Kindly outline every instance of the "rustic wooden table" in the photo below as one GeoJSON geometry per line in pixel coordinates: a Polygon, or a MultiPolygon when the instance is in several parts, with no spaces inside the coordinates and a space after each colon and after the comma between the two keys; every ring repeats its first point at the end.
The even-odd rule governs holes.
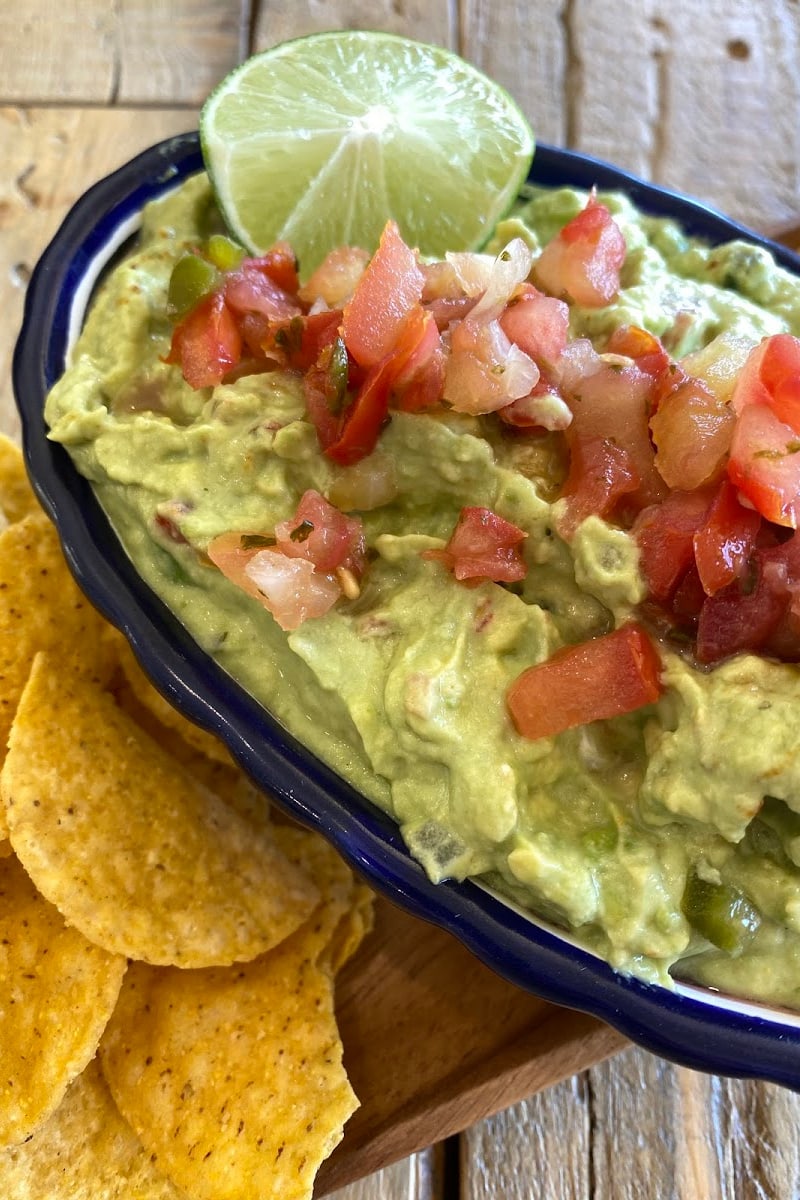
{"type": "MultiPolygon", "coordinates": [[[[792,0],[525,0],[113,0],[5,0],[0,7],[0,154],[0,303],[6,315],[0,334],[0,427],[14,435],[18,428],[10,391],[10,357],[30,267],[72,200],[90,183],[141,148],[195,124],[197,107],[213,85],[245,54],[288,37],[329,28],[381,28],[452,46],[506,85],[523,106],[542,140],[586,151],[698,196],[763,231],[800,227],[800,3],[792,0]]],[[[428,1150],[336,1193],[340,1200],[589,1200],[739,1200],[800,1198],[800,1098],[774,1086],[704,1077],[629,1048],[616,1057],[471,1128],[456,1141],[428,1150]]]]}

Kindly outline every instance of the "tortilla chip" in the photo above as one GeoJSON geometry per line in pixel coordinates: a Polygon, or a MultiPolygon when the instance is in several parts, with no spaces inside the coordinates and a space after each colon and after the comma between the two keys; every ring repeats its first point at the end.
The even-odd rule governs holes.
{"type": "Polygon", "coordinates": [[[281,848],[290,860],[314,878],[323,897],[309,921],[307,947],[319,965],[335,974],[352,955],[372,925],[372,893],[353,873],[338,853],[318,834],[293,825],[275,825],[275,836],[281,848]]]}
{"type": "Polygon", "coordinates": [[[86,941],[82,934],[66,925],[57,910],[40,895],[14,857],[0,861],[0,1012],[3,1018],[0,1045],[0,1147],[23,1142],[56,1110],[68,1087],[95,1054],[99,1040],[118,997],[127,962],[120,956],[112,955],[86,941]]]}
{"type": "Polygon", "coordinates": [[[158,1170],[136,1136],[119,1113],[95,1059],[71,1085],[62,1104],[43,1126],[23,1145],[0,1151],[0,1194],[6,1200],[180,1200],[182,1195],[158,1170]]]}
{"type": "Polygon", "coordinates": [[[309,1200],[317,1167],[341,1139],[344,1124],[358,1104],[342,1066],[342,1048],[333,1013],[333,987],[330,973],[315,963],[317,941],[309,922],[273,951],[237,968],[184,971],[133,965],[100,1050],[102,1068],[118,1106],[167,1176],[195,1200],[240,1200],[244,1195],[266,1200],[309,1200]]]}
{"type": "Polygon", "coordinates": [[[253,958],[291,935],[312,911],[320,896],[313,882],[279,850],[268,824],[258,829],[204,787],[139,728],[102,689],[79,675],[61,670],[53,657],[38,655],[12,727],[7,758],[0,779],[12,846],[41,892],[57,906],[67,920],[98,946],[147,962],[192,967],[226,964],[253,958]]]}
{"type": "Polygon", "coordinates": [[[77,587],[65,563],[55,529],[45,514],[40,512],[26,517],[0,532],[0,762],[3,755],[15,710],[29,673],[34,654],[40,650],[54,652],[74,659],[83,673],[100,680],[109,679],[112,667],[106,624],[77,587]]]}
{"type": "Polygon", "coordinates": [[[0,508],[9,523],[16,522],[33,513],[41,512],[40,507],[29,482],[23,458],[19,447],[4,434],[0,434],[0,508]]]}
{"type": "Polygon", "coordinates": [[[179,733],[180,727],[168,728],[158,721],[151,711],[141,704],[128,682],[125,680],[112,689],[117,703],[145,732],[174,757],[198,780],[216,794],[242,816],[260,826],[270,820],[270,805],[267,796],[253,785],[249,778],[224,750],[225,758],[211,759],[189,744],[179,733]]]}
{"type": "Polygon", "coordinates": [[[218,738],[190,721],[171,705],[152,684],[142,670],[126,640],[120,635],[118,647],[119,663],[130,687],[139,704],[152,715],[161,726],[177,734],[184,742],[207,758],[225,765],[230,765],[230,757],[226,748],[218,738]]]}

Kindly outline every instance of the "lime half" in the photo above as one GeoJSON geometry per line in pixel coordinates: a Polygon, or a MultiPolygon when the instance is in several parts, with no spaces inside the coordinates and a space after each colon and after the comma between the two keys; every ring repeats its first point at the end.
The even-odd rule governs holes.
{"type": "Polygon", "coordinates": [[[440,256],[447,250],[474,249],[482,245],[513,202],[530,166],[534,145],[532,130],[519,108],[502,88],[450,51],[380,32],[342,31],[309,36],[277,45],[245,61],[224,79],[203,106],[200,127],[204,158],[221,210],[232,232],[253,253],[262,253],[282,238],[293,246],[305,278],[333,247],[350,243],[374,251],[387,218],[395,218],[406,240],[426,255],[440,256]]]}

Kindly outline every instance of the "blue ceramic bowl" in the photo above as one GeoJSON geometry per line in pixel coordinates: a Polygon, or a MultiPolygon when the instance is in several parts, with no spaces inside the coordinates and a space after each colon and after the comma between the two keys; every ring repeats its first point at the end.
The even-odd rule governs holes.
{"type": "MultiPolygon", "coordinates": [[[[37,494],[59,528],[67,560],[78,581],[95,605],[124,632],[152,681],[188,717],[220,736],[250,776],[299,820],[321,831],[371,884],[414,914],[449,929],[486,963],[513,982],[559,1004],[593,1013],[652,1051],[692,1067],[729,1075],[762,1077],[800,1090],[800,1015],[728,999],[703,989],[682,987],[672,991],[620,975],[557,930],[544,925],[475,883],[432,885],[404,847],[394,823],[297,742],[199,648],[173,616],[137,575],[86,481],[79,476],[63,448],[48,441],[42,414],[46,392],[63,371],[68,346],[80,327],[91,291],[104,265],[136,230],[141,207],[202,167],[197,134],[185,134],[151,148],[90,189],[72,209],[37,266],[29,285],[24,320],[14,359],[14,385],[22,421],[26,459],[37,494]]],[[[714,243],[740,236],[769,249],[783,266],[800,275],[800,258],[697,203],[641,181],[617,169],[575,153],[539,145],[531,177],[535,183],[624,190],[643,212],[676,218],[689,233],[714,243]]]]}

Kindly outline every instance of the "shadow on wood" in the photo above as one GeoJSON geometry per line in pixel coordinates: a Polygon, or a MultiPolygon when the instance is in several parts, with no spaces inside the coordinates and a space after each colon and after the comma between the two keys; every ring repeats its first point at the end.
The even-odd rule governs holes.
{"type": "Polygon", "coordinates": [[[409,916],[386,901],[376,901],[376,929],[337,983],[337,1006],[347,1069],[362,1106],[346,1126],[344,1140],[321,1170],[315,1195],[321,1196],[454,1133],[495,1112],[614,1053],[627,1044],[623,1036],[587,1015],[556,1007],[509,984],[484,966],[450,934],[409,916]]]}

